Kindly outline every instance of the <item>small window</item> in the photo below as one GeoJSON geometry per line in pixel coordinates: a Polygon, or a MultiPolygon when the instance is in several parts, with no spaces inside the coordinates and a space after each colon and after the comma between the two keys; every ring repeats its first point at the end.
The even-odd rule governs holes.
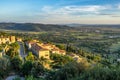
{"type": "Polygon", "coordinates": [[[48,56],[48,54],[44,55],[47,56],[48,56]]]}

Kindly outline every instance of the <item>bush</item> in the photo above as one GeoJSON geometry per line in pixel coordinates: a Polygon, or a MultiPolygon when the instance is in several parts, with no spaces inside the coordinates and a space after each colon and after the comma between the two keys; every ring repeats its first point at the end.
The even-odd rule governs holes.
{"type": "MultiPolygon", "coordinates": [[[[4,78],[6,76],[7,76],[10,70],[10,62],[8,58],[4,57],[0,58],[0,78],[4,78]]],[[[2,79],[0,79],[0,80],[1,80],[2,79]]]]}
{"type": "Polygon", "coordinates": [[[46,79],[40,78],[36,78],[31,75],[30,75],[26,77],[25,76],[25,80],[44,80],[46,79]]]}
{"type": "Polygon", "coordinates": [[[17,72],[19,72],[21,70],[23,61],[22,62],[22,58],[19,56],[15,56],[15,57],[11,59],[11,63],[12,69],[16,71],[17,72]]]}
{"type": "Polygon", "coordinates": [[[19,77],[14,77],[16,78],[12,80],[21,80],[21,78],[19,77]]]}
{"type": "Polygon", "coordinates": [[[69,80],[120,80],[120,68],[113,69],[101,67],[95,67],[91,69],[86,71],[82,74],[72,79],[69,80]]]}
{"type": "Polygon", "coordinates": [[[63,68],[56,72],[54,76],[54,80],[69,80],[69,79],[74,77],[78,75],[79,75],[88,68],[87,63],[82,63],[72,62],[70,63],[69,63],[63,67],[63,68]]]}
{"type": "Polygon", "coordinates": [[[32,61],[27,61],[23,64],[22,68],[21,73],[22,71],[23,76],[27,76],[31,74],[31,71],[33,66],[32,61]]]}
{"type": "Polygon", "coordinates": [[[40,62],[37,61],[33,63],[33,67],[32,68],[31,73],[34,77],[38,77],[44,75],[45,70],[43,66],[40,62]]]}

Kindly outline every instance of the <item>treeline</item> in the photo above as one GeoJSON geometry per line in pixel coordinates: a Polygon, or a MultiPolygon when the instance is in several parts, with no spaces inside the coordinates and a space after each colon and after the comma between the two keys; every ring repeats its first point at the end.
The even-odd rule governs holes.
{"type": "Polygon", "coordinates": [[[78,75],[75,77],[71,79],[68,80],[120,80],[120,75],[119,77],[120,73],[120,67],[117,66],[114,68],[100,67],[95,67],[86,71],[79,75],[78,75]]]}
{"type": "Polygon", "coordinates": [[[120,67],[117,67],[120,65],[111,68],[105,67],[99,65],[94,67],[93,66],[91,67],[87,65],[84,63],[85,64],[79,63],[69,63],[60,70],[56,72],[52,78],[53,79],[47,79],[50,80],[120,80],[120,75],[119,77],[120,73],[120,67]]]}

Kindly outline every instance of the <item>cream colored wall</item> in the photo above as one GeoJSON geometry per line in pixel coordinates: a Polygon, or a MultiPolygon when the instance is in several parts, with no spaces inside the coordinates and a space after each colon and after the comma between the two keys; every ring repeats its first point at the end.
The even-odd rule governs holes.
{"type": "Polygon", "coordinates": [[[0,51],[0,57],[2,57],[2,53],[0,51]]]}
{"type": "Polygon", "coordinates": [[[3,43],[7,43],[6,42],[5,38],[2,39],[3,43]]]}
{"type": "Polygon", "coordinates": [[[50,57],[50,53],[47,49],[46,51],[39,51],[39,58],[43,57],[47,59],[51,58],[50,57]],[[47,55],[47,56],[46,57],[46,55],[47,55]]]}
{"type": "Polygon", "coordinates": [[[12,43],[13,43],[17,40],[15,40],[15,36],[11,36],[10,38],[12,43]]]}

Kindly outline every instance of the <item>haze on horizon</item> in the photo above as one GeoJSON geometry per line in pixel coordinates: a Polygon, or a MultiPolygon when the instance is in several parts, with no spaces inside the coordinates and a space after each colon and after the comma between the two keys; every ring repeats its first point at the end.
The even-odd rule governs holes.
{"type": "Polygon", "coordinates": [[[0,22],[15,22],[22,23],[20,22],[31,23],[39,23],[56,24],[67,24],[72,23],[89,24],[120,24],[120,0],[0,0],[0,22]]]}

